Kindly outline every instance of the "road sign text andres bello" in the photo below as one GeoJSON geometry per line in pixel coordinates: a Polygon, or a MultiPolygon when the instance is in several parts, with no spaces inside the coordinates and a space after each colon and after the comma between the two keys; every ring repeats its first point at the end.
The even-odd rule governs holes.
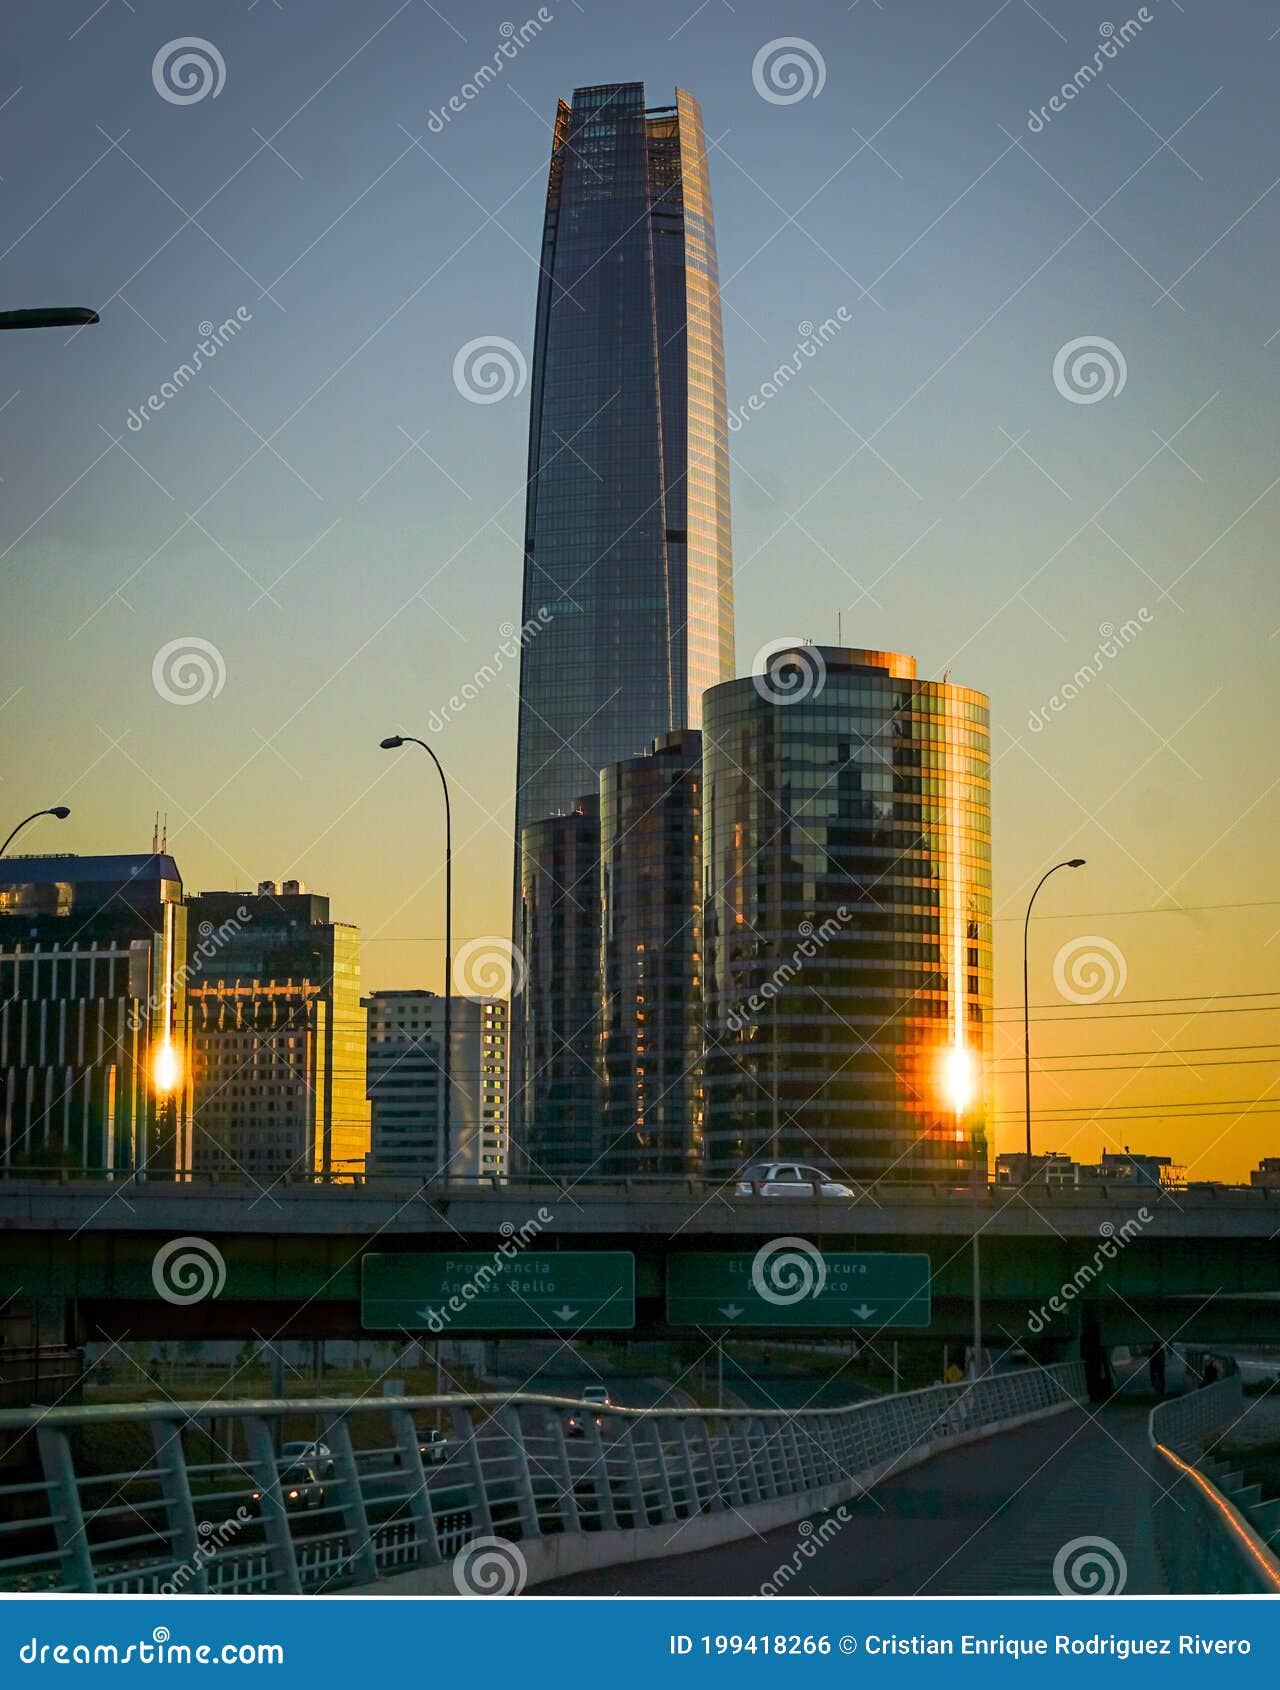
{"type": "Polygon", "coordinates": [[[499,1251],[365,1254],[361,1266],[361,1323],[364,1330],[544,1332],[550,1330],[630,1330],[635,1324],[635,1258],[631,1252],[529,1251],[508,1256],[499,1251]]]}

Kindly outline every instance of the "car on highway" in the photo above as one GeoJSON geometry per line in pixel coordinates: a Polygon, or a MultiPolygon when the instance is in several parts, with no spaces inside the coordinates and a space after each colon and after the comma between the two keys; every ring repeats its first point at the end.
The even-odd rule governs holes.
{"type": "MultiPolygon", "coordinates": [[[[587,1385],[581,1389],[581,1400],[592,1410],[603,1410],[612,1406],[612,1400],[606,1387],[599,1385],[587,1385]]],[[[589,1419],[594,1418],[594,1424],[598,1427],[603,1425],[603,1413],[585,1414],[581,1411],[575,1410],[568,1418],[568,1429],[571,1436],[585,1436],[589,1419]]]]}
{"type": "Polygon", "coordinates": [[[769,1162],[749,1166],[740,1174],[735,1194],[740,1197],[813,1197],[816,1187],[818,1196],[831,1198],[852,1197],[856,1194],[852,1187],[825,1174],[812,1166],[791,1163],[769,1162]]]}
{"type": "Polygon", "coordinates": [[[448,1461],[450,1453],[449,1441],[445,1435],[438,1427],[417,1427],[420,1456],[425,1464],[440,1464],[448,1461]]]}
{"type": "MultiPolygon", "coordinates": [[[[326,1494],[326,1481],[333,1478],[333,1463],[328,1445],[320,1442],[293,1441],[283,1444],[278,1464],[280,1492],[286,1508],[289,1512],[319,1508],[324,1505],[326,1494]]],[[[260,1511],[263,1499],[262,1491],[255,1489],[251,1494],[252,1502],[260,1511]]]]}

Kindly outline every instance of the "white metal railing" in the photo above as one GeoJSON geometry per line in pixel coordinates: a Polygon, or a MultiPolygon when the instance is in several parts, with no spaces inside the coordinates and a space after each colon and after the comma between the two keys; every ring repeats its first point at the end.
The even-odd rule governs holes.
{"type": "Polygon", "coordinates": [[[784,1498],[797,1502],[847,1484],[849,1493],[902,1459],[1084,1399],[1084,1369],[1075,1363],[1013,1372],[829,1409],[763,1410],[627,1409],[532,1394],[140,1404],[0,1411],[0,1439],[28,1458],[28,1477],[0,1486],[0,1590],[196,1593],[321,1592],[449,1562],[478,1535],[527,1541],[555,1535],[634,1531],[784,1498]]]}

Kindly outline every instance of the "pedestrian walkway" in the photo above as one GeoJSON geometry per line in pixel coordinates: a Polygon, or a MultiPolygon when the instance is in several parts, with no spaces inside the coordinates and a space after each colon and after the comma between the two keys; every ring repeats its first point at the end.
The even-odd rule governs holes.
{"type": "Polygon", "coordinates": [[[749,1595],[1055,1594],[1055,1560],[1063,1553],[1060,1574],[1075,1590],[1118,1581],[1128,1594],[1166,1593],[1151,1530],[1151,1504],[1156,1478],[1146,1432],[1147,1405],[1133,1402],[1095,1411],[1075,1409],[934,1457],[885,1481],[859,1500],[808,1521],[688,1556],[679,1555],[681,1526],[671,1527],[671,1558],[601,1569],[538,1587],[538,1594],[749,1595]],[[1066,1548],[1082,1538],[1105,1539],[1103,1549],[1066,1548]]]}

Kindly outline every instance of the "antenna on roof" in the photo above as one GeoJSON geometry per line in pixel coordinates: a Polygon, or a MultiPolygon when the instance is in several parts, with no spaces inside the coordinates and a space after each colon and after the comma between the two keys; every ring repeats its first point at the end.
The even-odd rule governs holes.
{"type": "Polygon", "coordinates": [[[167,812],[165,812],[163,822],[163,829],[160,848],[162,854],[167,854],[167,812]]]}
{"type": "Polygon", "coordinates": [[[152,855],[158,854],[159,846],[159,814],[158,810],[155,814],[153,829],[152,849],[152,855]]]}
{"type": "Polygon", "coordinates": [[[842,612],[838,610],[837,614],[838,636],[837,645],[843,646],[842,631],[842,612]]]}

